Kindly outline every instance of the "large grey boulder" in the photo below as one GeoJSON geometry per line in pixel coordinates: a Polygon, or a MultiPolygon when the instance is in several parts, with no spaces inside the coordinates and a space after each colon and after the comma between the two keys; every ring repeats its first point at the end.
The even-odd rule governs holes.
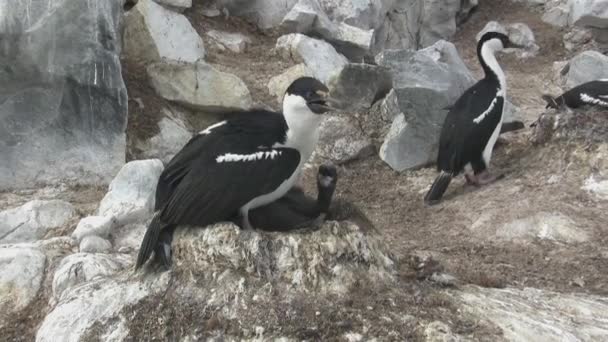
{"type": "Polygon", "coordinates": [[[304,62],[313,75],[322,82],[326,84],[333,76],[337,75],[348,62],[344,56],[338,53],[332,45],[322,40],[311,38],[304,35],[295,33],[283,36],[278,39],[275,50],[287,58],[291,58],[296,61],[300,61],[304,62]]]}
{"type": "Polygon", "coordinates": [[[238,53],[244,52],[248,45],[252,42],[250,38],[240,33],[227,32],[215,30],[211,30],[207,32],[206,31],[206,35],[217,43],[219,47],[225,48],[233,52],[238,53]]]}
{"type": "Polygon", "coordinates": [[[352,111],[369,109],[375,101],[387,94],[392,88],[392,77],[389,69],[384,67],[367,64],[350,63],[342,68],[338,75],[331,79],[329,86],[331,98],[339,103],[339,108],[348,111],[352,111]]]}
{"type": "Polygon", "coordinates": [[[377,59],[378,64],[390,68],[393,73],[393,85],[402,115],[396,116],[380,150],[380,157],[392,168],[398,171],[419,167],[434,161],[437,151],[440,130],[447,113],[446,107],[452,105],[465,90],[475,81],[459,56],[454,45],[445,41],[440,41],[430,47],[419,51],[403,50],[388,50],[379,55],[377,59]]]}
{"type": "Polygon", "coordinates": [[[175,9],[179,11],[182,11],[188,8],[192,7],[192,0],[153,0],[158,3],[166,6],[172,9],[175,9]]]}
{"type": "Polygon", "coordinates": [[[34,184],[70,181],[82,184],[108,182],[125,162],[127,103],[127,94],[121,73],[119,31],[123,9],[120,1],[89,2],[64,0],[42,0],[34,2],[16,2],[4,7],[1,17],[2,36],[0,43],[0,144],[0,189],[29,187],[34,184]]]}
{"type": "Polygon", "coordinates": [[[421,46],[429,46],[440,40],[449,40],[456,32],[456,20],[461,4],[461,0],[425,0],[423,6],[421,35],[420,40],[421,46]]]}
{"type": "Polygon", "coordinates": [[[123,35],[124,53],[127,59],[142,63],[146,63],[158,61],[165,59],[188,62],[193,62],[204,57],[205,53],[203,41],[186,17],[178,13],[171,11],[151,0],[140,0],[134,8],[129,11],[125,17],[125,27],[123,35]]]}
{"type": "Polygon", "coordinates": [[[219,4],[226,8],[230,14],[247,18],[248,19],[262,29],[266,29],[278,26],[289,11],[298,0],[218,0],[219,4]]]}
{"type": "Polygon", "coordinates": [[[590,28],[593,34],[595,41],[603,48],[608,47],[608,1],[604,0],[572,0],[569,2],[570,8],[569,24],[581,27],[590,28]]]}
{"type": "Polygon", "coordinates": [[[118,225],[122,225],[148,219],[152,215],[155,202],[155,193],[158,180],[163,169],[163,165],[161,161],[157,159],[139,160],[127,163],[110,183],[109,190],[100,203],[97,215],[113,217],[116,221],[118,225]]]}
{"type": "Polygon", "coordinates": [[[223,112],[238,109],[248,109],[252,104],[251,94],[243,81],[235,75],[219,71],[200,59],[197,63],[160,62],[150,65],[147,69],[152,85],[158,94],[166,99],[187,107],[209,112],[223,112]]]}
{"type": "Polygon", "coordinates": [[[35,200],[26,203],[19,207],[0,212],[0,243],[32,242],[43,238],[47,232],[55,228],[65,227],[76,214],[75,208],[68,202],[60,200],[35,200]]]}
{"type": "Polygon", "coordinates": [[[46,261],[46,256],[39,249],[14,246],[0,246],[0,322],[4,321],[9,315],[23,309],[33,302],[40,290],[43,278],[46,261]]]}
{"type": "Polygon", "coordinates": [[[148,140],[139,144],[142,151],[142,157],[150,159],[160,159],[165,165],[174,157],[176,153],[180,151],[191,138],[193,134],[184,120],[179,114],[164,107],[162,111],[164,115],[162,119],[158,122],[159,133],[148,140]]]}
{"type": "Polygon", "coordinates": [[[583,83],[598,79],[608,78],[608,56],[602,54],[596,51],[589,50],[581,53],[572,58],[566,67],[565,80],[566,78],[566,86],[568,89],[583,83]]]}

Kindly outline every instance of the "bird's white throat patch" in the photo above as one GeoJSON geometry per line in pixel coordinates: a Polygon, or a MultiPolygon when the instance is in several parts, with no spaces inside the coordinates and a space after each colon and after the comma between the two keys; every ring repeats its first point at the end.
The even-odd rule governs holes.
{"type": "Polygon", "coordinates": [[[500,84],[499,95],[505,96],[504,95],[506,92],[506,77],[495,56],[496,52],[503,50],[503,45],[500,39],[495,38],[489,40],[484,43],[481,49],[481,56],[483,60],[488,66],[496,75],[500,84]]]}
{"type": "Polygon", "coordinates": [[[287,124],[288,128],[285,144],[280,145],[298,149],[302,155],[302,161],[306,161],[310,156],[315,147],[318,140],[318,128],[322,119],[322,115],[316,114],[310,110],[304,98],[300,96],[291,94],[287,94],[284,98],[283,103],[283,114],[287,124]]]}
{"type": "Polygon", "coordinates": [[[221,155],[216,158],[216,163],[239,162],[243,162],[256,161],[264,159],[274,159],[282,154],[282,151],[272,150],[267,151],[261,151],[249,154],[238,154],[228,153],[221,155]]]}

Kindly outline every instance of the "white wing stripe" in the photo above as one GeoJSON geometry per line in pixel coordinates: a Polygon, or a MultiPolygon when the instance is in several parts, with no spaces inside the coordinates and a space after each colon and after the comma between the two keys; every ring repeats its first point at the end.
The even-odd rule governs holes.
{"type": "Polygon", "coordinates": [[[479,124],[494,108],[498,99],[498,97],[495,97],[486,111],[485,111],[473,120],[474,123],[479,124]]]}
{"type": "Polygon", "coordinates": [[[222,121],[217,123],[216,123],[199,132],[199,134],[206,135],[210,134],[212,130],[218,127],[225,125],[228,122],[226,121],[222,121]]]}
{"type": "Polygon", "coordinates": [[[592,97],[587,94],[583,93],[581,93],[580,96],[581,101],[582,101],[589,104],[595,104],[603,106],[608,106],[608,102],[597,99],[592,97]]]}
{"type": "Polygon", "coordinates": [[[250,154],[236,154],[228,153],[221,155],[216,158],[216,162],[219,163],[227,162],[254,161],[265,159],[275,159],[275,157],[282,155],[282,151],[272,150],[270,151],[262,151],[250,154]]]}

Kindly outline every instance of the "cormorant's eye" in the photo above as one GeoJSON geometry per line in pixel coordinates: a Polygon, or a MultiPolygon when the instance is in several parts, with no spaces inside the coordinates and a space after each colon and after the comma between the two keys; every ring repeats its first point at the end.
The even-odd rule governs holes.
{"type": "Polygon", "coordinates": [[[313,91],[309,91],[306,93],[306,97],[308,98],[312,98],[314,96],[314,92],[313,91]]]}

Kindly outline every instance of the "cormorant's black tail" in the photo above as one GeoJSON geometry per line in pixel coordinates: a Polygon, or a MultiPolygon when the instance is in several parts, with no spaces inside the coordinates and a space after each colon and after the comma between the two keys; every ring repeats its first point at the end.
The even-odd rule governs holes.
{"type": "Polygon", "coordinates": [[[552,96],[547,94],[543,94],[542,97],[547,103],[546,107],[544,108],[551,108],[558,109],[559,107],[559,105],[556,99],[552,96]]]}
{"type": "Polygon", "coordinates": [[[452,174],[444,171],[442,171],[437,177],[432,185],[430,189],[427,193],[424,198],[425,203],[431,205],[438,203],[447,189],[452,179],[452,174]]]}
{"type": "Polygon", "coordinates": [[[160,210],[154,214],[154,215],[152,220],[143,238],[139,251],[135,267],[136,270],[140,268],[149,258],[152,253],[152,251],[157,249],[158,242],[162,227],[163,226],[160,220],[160,210]]]}

